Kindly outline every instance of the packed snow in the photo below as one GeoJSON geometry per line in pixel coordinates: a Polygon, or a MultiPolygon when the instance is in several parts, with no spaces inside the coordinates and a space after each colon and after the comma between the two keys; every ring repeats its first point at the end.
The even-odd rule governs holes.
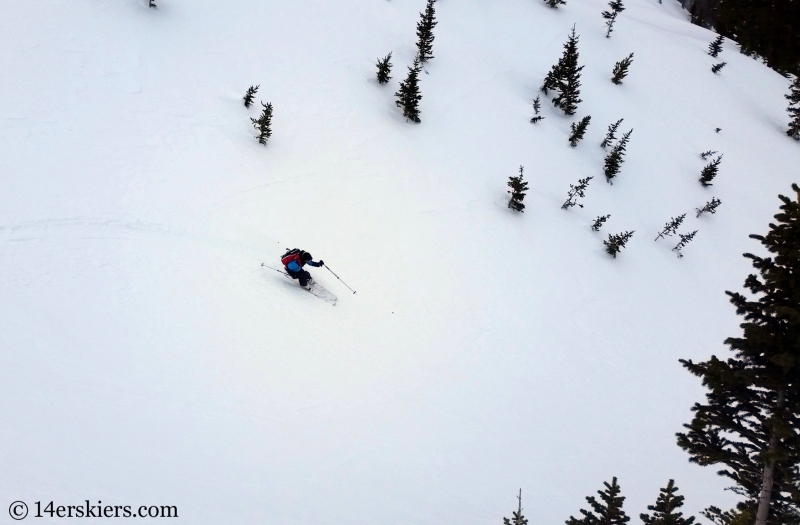
{"type": "Polygon", "coordinates": [[[763,233],[796,175],[800,149],[785,133],[787,80],[726,42],[718,60],[706,55],[713,32],[693,25],[675,0],[630,0],[606,39],[602,0],[570,0],[557,10],[538,0],[438,0],[433,58],[421,76],[421,124],[406,123],[392,96],[414,58],[415,28],[424,0],[234,0],[158,0],[154,10],[143,0],[43,0],[7,3],[0,18],[0,395],[0,491],[6,499],[80,506],[86,499],[116,505],[176,505],[182,523],[361,524],[498,524],[515,509],[518,489],[530,524],[561,524],[612,476],[618,476],[633,524],[671,477],[686,497],[686,514],[736,501],[712,468],[693,466],[674,440],[704,389],[677,361],[727,353],[722,341],[740,330],[724,290],[739,290],[750,268],[742,252],[759,250],[748,234],[763,233]],[[574,117],[564,116],[542,95],[544,121],[531,125],[533,99],[574,24],[579,38],[583,101],[574,117]],[[280,267],[279,255],[292,246],[307,249],[358,292],[354,295],[323,267],[310,272],[340,300],[332,307],[261,264],[280,267]],[[621,132],[634,129],[623,168],[612,186],[604,180],[601,141],[608,125],[622,118],[621,132]],[[672,250],[678,237],[653,241],[668,219],[687,212],[681,233],[700,230],[680,260],[672,250]],[[530,186],[524,214],[509,210],[506,181],[522,167],[530,186]],[[260,101],[274,104],[273,135],[265,148],[253,136],[260,101]],[[707,149],[724,154],[719,175],[707,189],[698,182],[707,149]],[[571,183],[593,175],[582,208],[560,209],[571,183]],[[615,260],[602,249],[608,233],[636,232],[615,260]],[[375,61],[392,51],[394,68],[388,86],[375,81],[375,61]],[[567,143],[571,123],[591,114],[587,137],[574,148],[567,143]],[[609,81],[614,63],[634,52],[630,74],[619,87],[609,81]],[[694,210],[716,196],[722,202],[717,213],[696,218],[694,210]],[[252,84],[260,84],[255,106],[245,110],[241,97],[252,84]],[[589,229],[595,216],[612,214],[599,233],[589,229]],[[709,68],[724,59],[728,65],[715,76],[709,68]]]}

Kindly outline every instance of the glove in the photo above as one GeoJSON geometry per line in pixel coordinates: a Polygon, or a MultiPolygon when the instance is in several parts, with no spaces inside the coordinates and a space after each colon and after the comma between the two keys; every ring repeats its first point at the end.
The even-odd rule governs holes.
{"type": "Polygon", "coordinates": [[[320,260],[319,263],[320,266],[324,266],[324,261],[322,260],[320,260]]]}

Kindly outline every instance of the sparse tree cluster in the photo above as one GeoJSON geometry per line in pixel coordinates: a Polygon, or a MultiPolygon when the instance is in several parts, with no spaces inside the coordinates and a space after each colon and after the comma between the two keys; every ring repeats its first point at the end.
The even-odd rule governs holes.
{"type": "Polygon", "coordinates": [[[416,31],[418,39],[417,43],[418,55],[420,62],[424,63],[433,58],[432,49],[434,38],[433,29],[437,24],[434,5],[435,0],[427,0],[425,11],[420,14],[420,19],[418,22],[416,31]]]}
{"type": "Polygon", "coordinates": [[[575,32],[575,26],[565,44],[563,53],[557,64],[553,66],[544,81],[541,90],[547,95],[550,90],[558,91],[558,95],[553,100],[553,104],[560,109],[567,115],[573,115],[581,101],[580,96],[580,77],[583,66],[578,65],[579,54],[577,46],[579,37],[575,32]]]}
{"type": "Polygon", "coordinates": [[[606,21],[607,32],[606,36],[608,39],[613,31],[613,26],[615,22],[617,17],[621,12],[625,10],[622,0],[610,0],[609,5],[609,9],[602,12],[602,16],[606,21]]]}
{"type": "Polygon", "coordinates": [[[568,197],[562,206],[562,209],[567,209],[577,205],[583,209],[583,205],[577,203],[577,198],[585,198],[585,192],[588,187],[590,181],[594,177],[587,177],[579,180],[577,185],[570,184],[570,188],[568,192],[568,197]]]}
{"type": "Polygon", "coordinates": [[[572,123],[571,128],[571,133],[569,139],[570,144],[572,147],[576,147],[578,142],[583,139],[584,136],[590,122],[592,116],[586,116],[577,123],[572,123]]]}
{"type": "Polygon", "coordinates": [[[627,57],[616,63],[613,69],[612,74],[612,82],[617,85],[621,84],[623,79],[627,76],[629,67],[632,63],[634,54],[632,53],[627,57]]]}
{"type": "Polygon", "coordinates": [[[523,168],[521,165],[519,171],[519,176],[509,176],[508,186],[512,189],[507,192],[512,195],[511,196],[508,207],[516,211],[523,212],[525,207],[522,201],[524,200],[528,187],[528,183],[523,180],[523,168]]]}
{"type": "Polygon", "coordinates": [[[722,155],[719,155],[718,157],[703,168],[701,175],[699,180],[703,186],[708,186],[712,185],[711,181],[717,176],[718,172],[719,165],[721,164],[722,155]]]}
{"type": "Polygon", "coordinates": [[[390,60],[391,60],[392,53],[391,52],[382,59],[378,59],[377,66],[377,79],[380,84],[386,84],[392,77],[390,76],[392,65],[390,60]]]}
{"type": "Polygon", "coordinates": [[[633,130],[633,128],[626,133],[622,137],[605,158],[604,165],[604,172],[608,182],[613,185],[613,180],[618,174],[620,172],[622,163],[623,163],[627,145],[633,130]]]}

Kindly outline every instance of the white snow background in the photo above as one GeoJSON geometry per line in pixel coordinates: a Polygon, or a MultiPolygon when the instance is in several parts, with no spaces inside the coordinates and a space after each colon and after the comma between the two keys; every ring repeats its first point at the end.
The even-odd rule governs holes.
{"type": "Polygon", "coordinates": [[[714,33],[693,25],[674,0],[629,0],[610,38],[605,38],[604,0],[572,0],[555,11],[539,0],[439,0],[434,55],[421,78],[421,124],[406,123],[392,97],[413,58],[421,0],[159,0],[155,10],[144,0],[39,0],[4,2],[0,25],[0,493],[5,500],[76,505],[87,499],[114,505],[177,505],[182,524],[497,524],[515,508],[518,488],[531,525],[557,525],[587,506],[584,498],[618,475],[633,524],[671,477],[681,489],[688,513],[736,502],[714,469],[692,466],[674,438],[705,390],[677,361],[726,354],[723,339],[741,332],[724,290],[739,290],[751,268],[741,254],[759,247],[747,234],[763,233],[796,176],[800,147],[785,135],[788,81],[727,43],[717,61],[705,53],[714,33]],[[531,102],[575,23],[579,37],[583,100],[574,118],[559,114],[543,96],[544,121],[533,126],[531,102]],[[333,308],[260,264],[275,264],[285,248],[298,246],[322,259],[359,293],[352,295],[324,268],[310,271],[341,299],[333,308]],[[621,131],[634,128],[625,163],[613,187],[603,179],[601,141],[607,126],[621,117],[621,131]],[[241,97],[250,84],[260,84],[257,100],[274,104],[273,136],[266,147],[259,145],[241,97]],[[700,230],[681,260],[671,250],[678,238],[653,241],[664,222],[688,212],[682,231],[700,230]],[[524,215],[508,210],[506,181],[523,164],[530,187],[524,215]],[[700,186],[701,151],[724,153],[720,174],[709,189],[700,186]],[[560,210],[570,183],[594,175],[582,209],[560,210]],[[637,231],[617,260],[604,253],[602,239],[624,229],[637,231]],[[591,114],[588,136],[574,149],[567,144],[570,123],[591,114]],[[392,51],[394,68],[389,86],[375,82],[375,61],[392,51]],[[622,86],[610,83],[611,67],[630,52],[636,55],[622,86]],[[715,196],[723,201],[717,214],[695,218],[694,210],[715,196]],[[596,215],[613,215],[599,234],[588,227],[596,215]],[[709,67],[722,59],[729,64],[716,76],[709,67]]]}

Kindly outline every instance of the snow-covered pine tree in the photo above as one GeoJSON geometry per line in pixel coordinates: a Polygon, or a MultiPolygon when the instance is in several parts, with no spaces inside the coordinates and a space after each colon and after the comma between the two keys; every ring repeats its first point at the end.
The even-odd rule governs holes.
{"type": "MultiPolygon", "coordinates": [[[[611,255],[615,258],[621,249],[625,247],[628,241],[633,235],[634,231],[629,231],[616,234],[609,234],[608,240],[603,242],[605,244],[607,253],[611,255]]],[[[570,525],[570,521],[566,522],[570,525]]]]}
{"type": "Polygon", "coordinates": [[[578,142],[583,139],[584,136],[590,122],[592,116],[586,116],[580,120],[577,124],[572,122],[571,127],[571,133],[569,138],[569,142],[572,147],[576,147],[578,142]]]}
{"type": "Polygon", "coordinates": [[[612,143],[616,138],[616,132],[619,126],[624,119],[619,119],[616,123],[609,125],[607,133],[604,139],[600,145],[604,149],[612,143]]]}
{"type": "Polygon", "coordinates": [[[392,52],[391,52],[382,59],[378,59],[377,66],[377,79],[380,84],[384,84],[388,82],[392,77],[390,75],[392,65],[390,61],[391,60],[392,52]]]}
{"type": "Polygon", "coordinates": [[[538,95],[533,101],[533,107],[535,115],[531,120],[531,123],[538,123],[546,117],[539,115],[541,108],[540,96],[538,95]]]}
{"type": "MultiPolygon", "coordinates": [[[[585,497],[593,510],[588,511],[580,508],[580,512],[584,517],[577,519],[571,516],[566,522],[566,525],[625,525],[630,519],[622,509],[625,497],[619,495],[621,490],[617,482],[617,478],[615,476],[610,484],[604,481],[605,490],[596,491],[602,500],[599,503],[596,498],[592,496],[585,497]]],[[[633,232],[629,232],[619,235],[627,235],[625,243],[633,232]]],[[[611,255],[615,255],[618,249],[611,255]]],[[[621,246],[624,247],[624,241],[621,246]]]]}
{"type": "Polygon", "coordinates": [[[557,80],[557,89],[560,94],[553,99],[553,104],[563,110],[566,115],[572,115],[576,112],[578,105],[582,100],[579,98],[580,94],[580,74],[584,66],[578,66],[579,55],[577,46],[579,37],[575,32],[575,26],[573,26],[570,36],[564,46],[564,52],[561,60],[559,69],[560,75],[557,80]]]}
{"type": "Polygon", "coordinates": [[[702,169],[701,175],[699,180],[703,186],[708,186],[712,185],[711,182],[716,176],[718,173],[718,168],[721,162],[722,156],[723,155],[719,155],[715,160],[711,162],[702,169]]]}
{"type": "Polygon", "coordinates": [[[787,134],[795,140],[800,140],[800,76],[796,76],[791,86],[789,94],[784,97],[791,102],[787,109],[787,110],[791,118],[787,132],[787,134]]]}
{"type": "Polygon", "coordinates": [[[245,107],[248,108],[251,106],[254,100],[254,97],[258,90],[261,85],[251,86],[247,90],[245,95],[243,98],[245,107]]]}
{"type": "Polygon", "coordinates": [[[419,102],[422,97],[419,87],[419,75],[421,70],[420,59],[417,55],[415,58],[412,66],[408,67],[409,71],[408,75],[405,81],[401,82],[398,91],[394,94],[397,98],[396,105],[401,108],[405,117],[413,122],[417,123],[421,122],[420,117],[419,102]]]}
{"type": "Polygon", "coordinates": [[[708,151],[701,153],[701,157],[703,160],[707,160],[710,157],[718,153],[717,151],[708,150],[708,151]]]}
{"type": "Polygon", "coordinates": [[[427,0],[426,8],[424,12],[420,14],[420,19],[417,25],[417,33],[418,39],[417,44],[418,54],[420,62],[424,63],[433,58],[432,51],[432,47],[434,39],[433,30],[437,23],[435,16],[435,10],[434,6],[435,0],[427,0]]]}
{"type": "Polygon", "coordinates": [[[521,498],[521,488],[518,497],[517,495],[518,503],[518,507],[517,511],[512,511],[512,518],[510,519],[503,517],[503,525],[527,525],[528,521],[522,513],[521,498]]]}
{"type": "Polygon", "coordinates": [[[528,183],[523,180],[523,167],[520,165],[519,176],[510,176],[507,184],[512,189],[506,193],[512,194],[508,206],[508,207],[519,212],[523,212],[525,207],[522,201],[524,200],[528,187],[528,183]]]}
{"type": "Polygon", "coordinates": [[[592,231],[599,231],[599,230],[603,225],[610,217],[612,215],[608,214],[607,215],[599,216],[595,219],[591,227],[592,231]]]}
{"type": "Polygon", "coordinates": [[[720,34],[716,39],[709,44],[708,53],[711,57],[717,58],[719,53],[722,51],[722,44],[725,38],[720,34]]]}
{"type": "Polygon", "coordinates": [[[629,56],[616,63],[613,69],[612,74],[612,82],[617,85],[621,84],[623,79],[627,76],[629,68],[631,64],[633,59],[634,53],[631,53],[629,56]]]}
{"type": "Polygon", "coordinates": [[[606,36],[608,39],[613,31],[613,25],[617,16],[626,9],[623,5],[622,0],[609,0],[609,7],[608,11],[602,11],[602,17],[606,20],[607,32],[606,36]]]}
{"type": "MultiPolygon", "coordinates": [[[[590,177],[579,179],[577,186],[570,184],[570,188],[568,192],[568,198],[562,206],[562,209],[567,209],[577,204],[577,198],[585,198],[585,192],[588,187],[589,183],[594,177],[590,177]]],[[[579,208],[583,208],[583,204],[578,204],[579,208]]]]}
{"type": "Polygon", "coordinates": [[[678,234],[681,240],[671,251],[676,251],[679,258],[683,258],[682,250],[694,237],[698,231],[698,229],[688,234],[678,234]]]}
{"type": "Polygon", "coordinates": [[[604,172],[608,183],[613,184],[612,180],[616,177],[620,170],[623,162],[627,144],[632,133],[633,129],[628,132],[626,132],[605,158],[604,165],[604,172]]]}
{"type": "Polygon", "coordinates": [[[268,140],[271,136],[272,133],[271,128],[271,122],[273,111],[272,103],[265,104],[261,102],[263,109],[261,114],[258,119],[250,118],[255,128],[259,131],[259,135],[256,136],[260,144],[266,145],[268,140]]]}
{"type": "Polygon", "coordinates": [[[640,518],[644,525],[693,525],[695,518],[693,517],[684,518],[681,512],[676,512],[677,509],[683,506],[684,497],[677,494],[678,488],[674,484],[674,480],[670,479],[666,487],[662,488],[654,505],[648,505],[647,509],[653,512],[653,514],[640,513],[640,518]]]}
{"type": "Polygon", "coordinates": [[[550,6],[552,8],[558,8],[559,5],[566,5],[566,0],[544,0],[546,4],[550,6]]]}
{"type": "Polygon", "coordinates": [[[667,222],[662,230],[658,235],[655,240],[656,241],[661,238],[675,234],[682,223],[686,216],[686,213],[685,213],[675,218],[672,218],[667,222]]]}
{"type": "Polygon", "coordinates": [[[698,218],[704,213],[708,213],[715,214],[718,207],[722,202],[718,199],[712,197],[711,201],[709,201],[702,207],[696,209],[697,213],[696,217],[698,218]]]}
{"type": "Polygon", "coordinates": [[[780,194],[781,206],[766,236],[752,235],[772,255],[768,258],[745,253],[759,275],[750,274],[743,283],[749,294],[726,292],[742,319],[742,335],[724,340],[732,352],[720,359],[715,356],[704,362],[680,361],[689,372],[702,379],[702,384],[708,389],[705,403],[697,403],[692,407],[693,419],[677,437],[679,446],[689,453],[691,462],[705,466],[714,466],[718,473],[735,483],[733,490],[743,498],[743,505],[727,513],[716,512],[734,519],[722,521],[760,525],[797,523],[797,489],[800,485],[800,420],[797,416],[797,403],[800,397],[800,315],[797,310],[800,290],[800,187],[793,183],[794,200],[780,194]]]}
{"type": "Polygon", "coordinates": [[[719,72],[727,63],[726,62],[722,62],[712,66],[711,71],[715,74],[719,72]]]}

